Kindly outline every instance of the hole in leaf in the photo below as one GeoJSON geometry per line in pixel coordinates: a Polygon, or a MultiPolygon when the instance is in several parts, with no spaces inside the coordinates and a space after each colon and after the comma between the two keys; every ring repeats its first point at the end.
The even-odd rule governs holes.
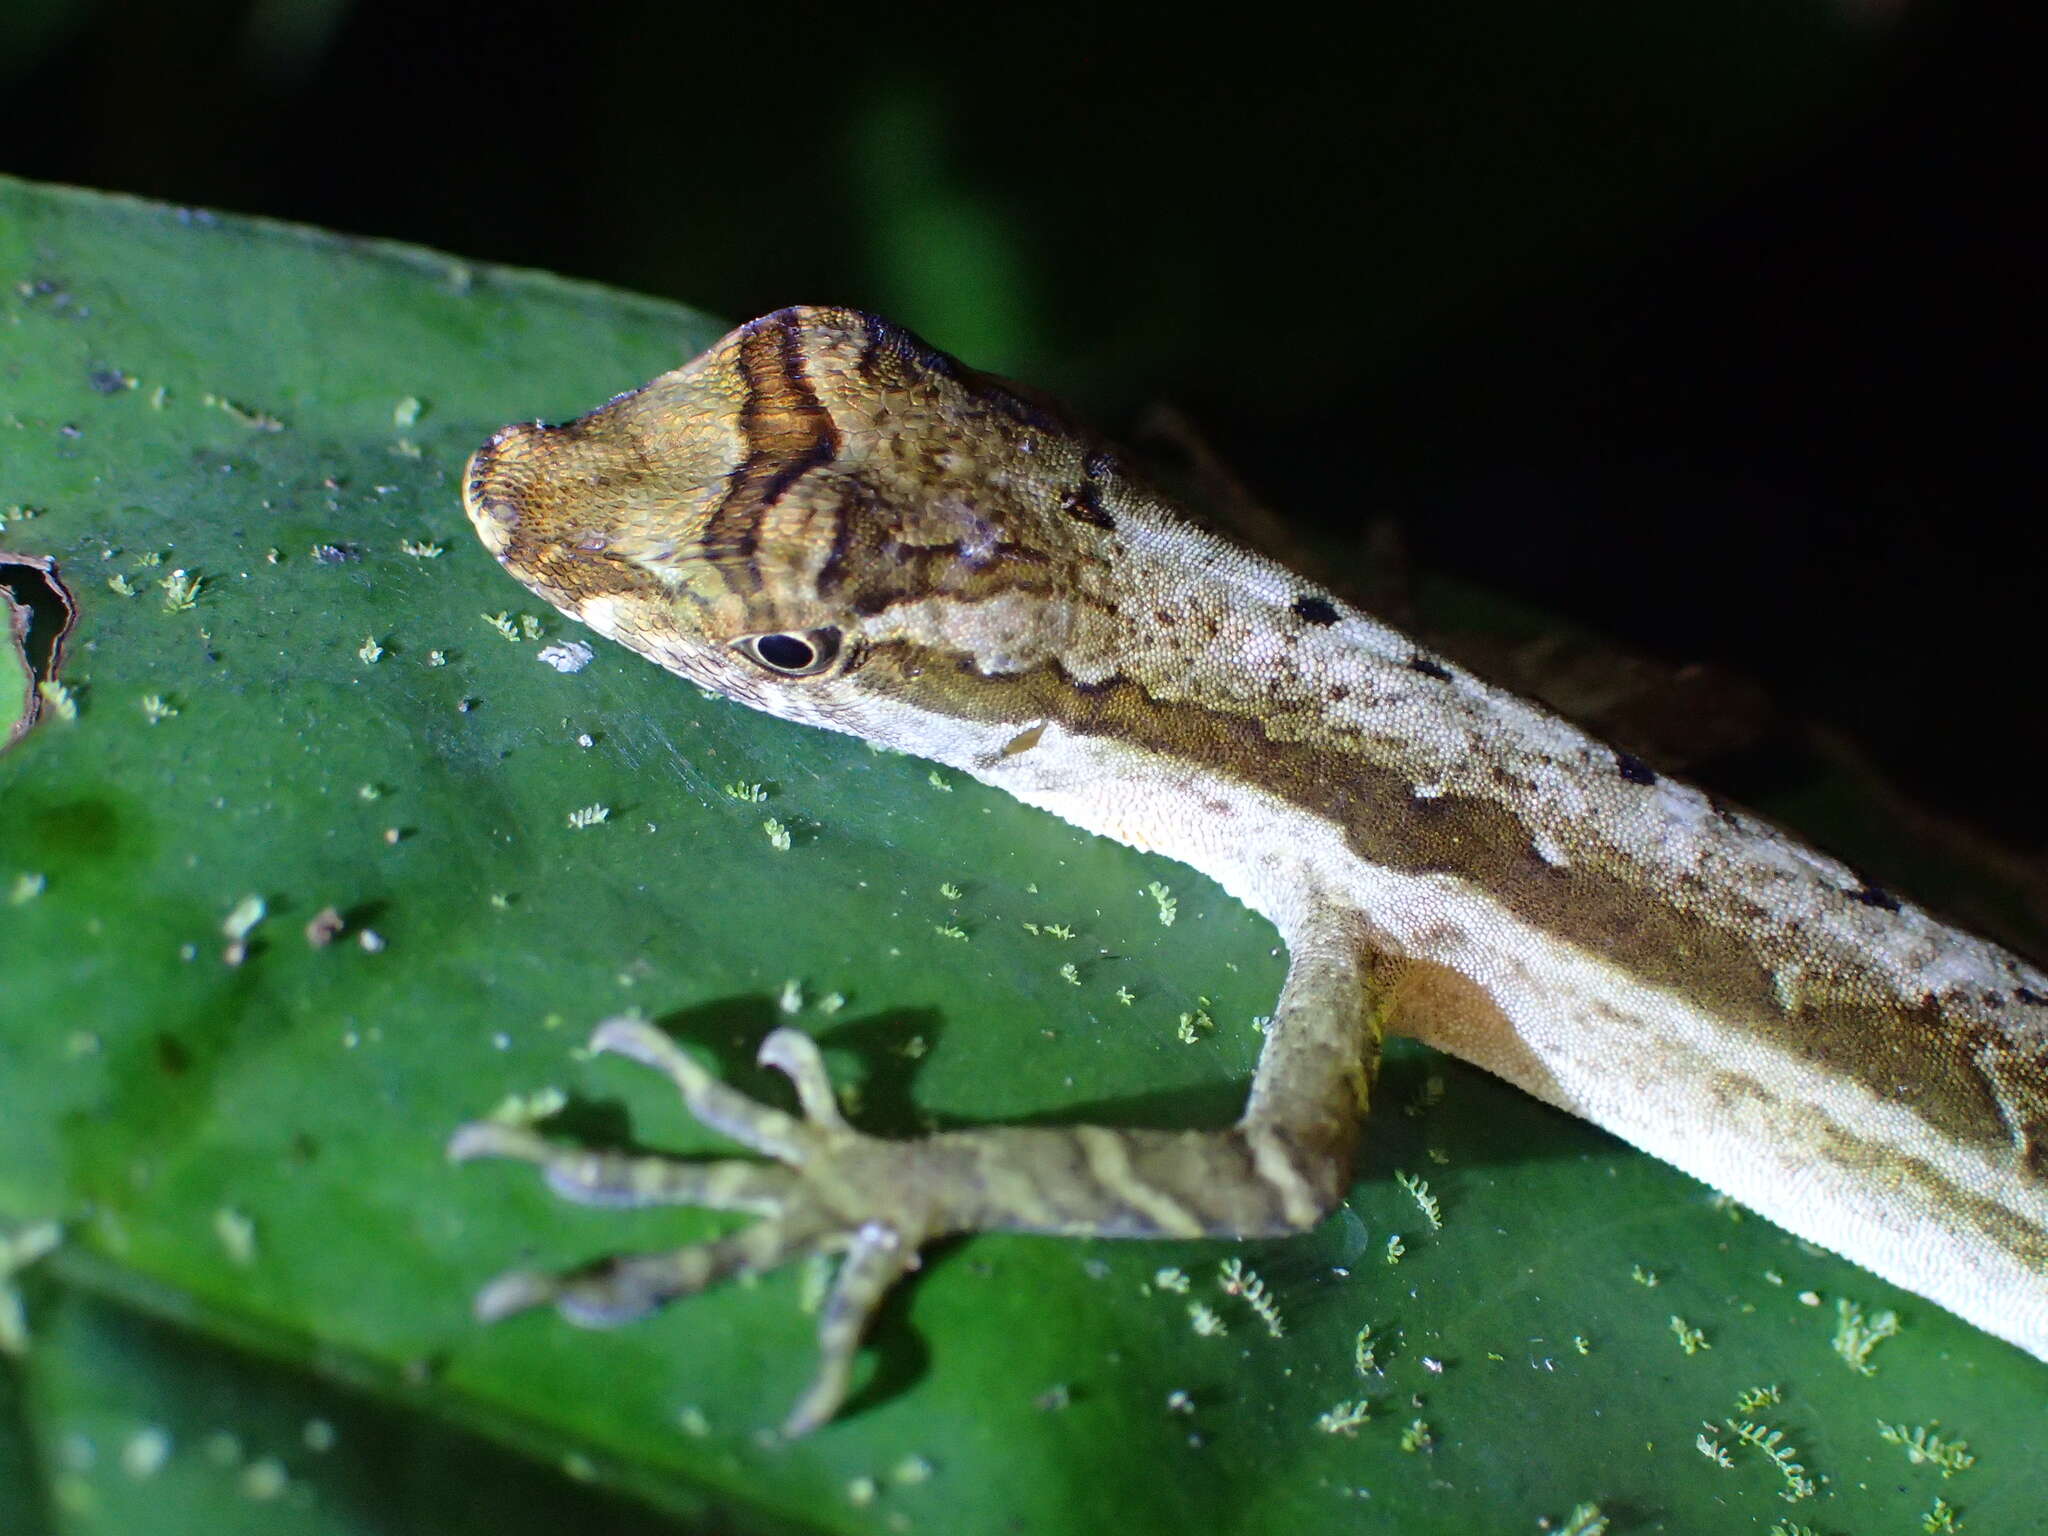
{"type": "Polygon", "coordinates": [[[34,725],[45,707],[44,684],[56,683],[64,639],[76,617],[76,603],[57,575],[54,559],[0,550],[0,752],[12,746],[34,725]]]}

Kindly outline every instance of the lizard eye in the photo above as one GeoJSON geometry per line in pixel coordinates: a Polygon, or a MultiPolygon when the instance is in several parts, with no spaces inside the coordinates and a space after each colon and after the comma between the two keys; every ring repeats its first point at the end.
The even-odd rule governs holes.
{"type": "Polygon", "coordinates": [[[841,649],[841,634],[836,628],[824,627],[797,633],[772,633],[745,637],[735,642],[736,647],[750,660],[767,670],[783,676],[800,677],[817,675],[831,666],[841,649]]]}

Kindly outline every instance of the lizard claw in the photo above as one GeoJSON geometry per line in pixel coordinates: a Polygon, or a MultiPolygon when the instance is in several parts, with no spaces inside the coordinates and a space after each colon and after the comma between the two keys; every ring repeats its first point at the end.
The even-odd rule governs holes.
{"type": "Polygon", "coordinates": [[[493,1279],[475,1297],[472,1310],[479,1321],[489,1323],[552,1302],[560,1292],[560,1284],[554,1276],[534,1271],[509,1271],[493,1279]]]}
{"type": "Polygon", "coordinates": [[[530,1162],[540,1168],[549,1187],[559,1196],[580,1204],[619,1207],[681,1205],[773,1215],[795,1186],[791,1171],[774,1165],[735,1159],[688,1162],[661,1156],[636,1155],[558,1145],[523,1127],[485,1120],[462,1125],[450,1139],[446,1153],[452,1162],[494,1157],[530,1162]]]}
{"type": "Polygon", "coordinates": [[[813,1038],[799,1030],[785,1026],[776,1029],[764,1038],[757,1054],[759,1064],[780,1070],[791,1079],[806,1117],[815,1125],[831,1130],[846,1131],[851,1130],[840,1111],[819,1051],[813,1038]]]}

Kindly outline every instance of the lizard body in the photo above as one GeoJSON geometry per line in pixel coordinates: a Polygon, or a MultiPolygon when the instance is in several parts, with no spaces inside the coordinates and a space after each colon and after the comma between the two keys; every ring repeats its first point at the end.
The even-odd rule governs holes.
{"type": "Polygon", "coordinates": [[[822,1371],[788,1426],[801,1433],[836,1409],[867,1312],[933,1236],[994,1228],[1127,1235],[1240,1235],[1305,1229],[1342,1197],[1384,1027],[1416,1035],[1598,1124],[1828,1247],[2048,1360],[2048,976],[2005,950],[1945,925],[1782,833],[1462,670],[1272,563],[1201,530],[1057,411],[854,310],[789,309],[740,328],[690,364],[567,425],[507,427],[471,460],[464,501],[481,538],[511,574],[566,613],[722,696],[949,764],[1083,827],[1192,864],[1277,925],[1291,964],[1243,1119],[1226,1133],[994,1128],[893,1143],[862,1137],[841,1121],[807,1039],[779,1030],[765,1049],[797,1081],[805,1122],[741,1100],[648,1027],[614,1020],[598,1041],[668,1071],[700,1118],[778,1159],[694,1167],[564,1150],[506,1127],[466,1127],[454,1150],[529,1159],[572,1199],[698,1202],[763,1212],[765,1220],[727,1240],[570,1276],[508,1275],[481,1300],[489,1315],[547,1301],[587,1321],[613,1321],[734,1272],[821,1250],[847,1255],[821,1325],[822,1371]]]}

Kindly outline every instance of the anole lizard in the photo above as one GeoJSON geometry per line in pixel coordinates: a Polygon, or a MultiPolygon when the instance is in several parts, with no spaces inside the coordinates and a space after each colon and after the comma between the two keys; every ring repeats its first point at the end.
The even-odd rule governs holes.
{"type": "Polygon", "coordinates": [[[801,1120],[728,1089],[650,1025],[614,1019],[591,1042],[662,1070],[703,1122],[772,1159],[690,1163],[567,1148],[502,1124],[463,1127],[450,1153],[529,1159],[564,1197],[593,1203],[694,1204],[761,1215],[736,1234],[667,1254],[618,1258],[566,1276],[513,1272],[479,1296],[487,1318],[547,1302],[580,1322],[615,1323],[727,1277],[819,1252],[843,1257],[819,1325],[821,1367],[785,1427],[802,1434],[840,1406],[862,1329],[885,1292],[938,1236],[983,1230],[1174,1237],[1284,1234],[1309,1228],[1344,1195],[1384,1027],[1453,1052],[1673,1163],[1783,1225],[2048,1360],[2048,974],[1866,882],[1846,867],[1443,660],[1286,570],[1197,528],[1095,438],[1040,403],[859,311],[796,307],[742,326],[689,364],[566,425],[503,428],[470,461],[464,504],[482,540],[512,575],[570,616],[729,699],[946,763],[1090,830],[1193,864],[1277,926],[1291,960],[1243,1117],[1225,1132],[1001,1127],[889,1142],[843,1121],[809,1036],[778,1029],[761,1054],[795,1081],[801,1120]]]}

